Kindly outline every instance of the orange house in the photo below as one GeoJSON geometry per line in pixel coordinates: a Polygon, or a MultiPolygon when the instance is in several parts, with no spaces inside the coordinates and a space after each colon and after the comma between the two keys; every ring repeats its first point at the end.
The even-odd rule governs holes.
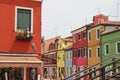
{"type": "Polygon", "coordinates": [[[5,80],[6,78],[9,80],[34,80],[32,79],[36,80],[41,77],[38,76],[37,74],[41,71],[38,70],[41,65],[42,61],[40,61],[41,57],[41,10],[42,0],[0,0],[0,38],[1,36],[0,43],[0,79],[5,80]]]}
{"type": "Polygon", "coordinates": [[[100,62],[100,34],[103,30],[104,32],[104,28],[105,27],[101,26],[98,25],[104,22],[108,21],[108,17],[104,15],[100,14],[93,17],[93,22],[94,26],[93,27],[89,27],[88,30],[88,66],[92,66],[97,63],[100,62]]]}

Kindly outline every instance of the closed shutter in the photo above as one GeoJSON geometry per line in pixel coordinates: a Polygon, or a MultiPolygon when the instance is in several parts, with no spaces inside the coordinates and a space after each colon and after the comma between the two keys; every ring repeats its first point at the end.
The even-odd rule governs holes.
{"type": "Polygon", "coordinates": [[[27,30],[27,28],[28,26],[30,31],[31,29],[31,10],[19,9],[17,11],[17,29],[22,29],[27,30]]]}

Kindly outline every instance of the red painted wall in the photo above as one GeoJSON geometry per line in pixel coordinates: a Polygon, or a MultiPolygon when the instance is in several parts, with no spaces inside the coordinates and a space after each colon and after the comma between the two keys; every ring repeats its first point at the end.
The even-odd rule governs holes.
{"type": "MultiPolygon", "coordinates": [[[[83,31],[79,32],[75,34],[76,36],[76,42],[73,42],[73,49],[76,49],[76,55],[77,57],[75,58],[73,58],[73,65],[82,66],[88,65],[87,64],[87,57],[78,57],[78,51],[79,48],[84,48],[85,46],[87,51],[87,35],[86,38],[82,38],[80,41],[78,38],[79,33],[80,34],[84,34],[83,33],[87,31],[85,30],[83,31]]],[[[87,33],[86,32],[86,34],[87,34],[87,33]]]]}
{"type": "MultiPolygon", "coordinates": [[[[30,0],[0,0],[0,52],[18,52],[22,53],[20,52],[34,53],[33,49],[32,48],[31,43],[34,43],[36,47],[37,51],[35,52],[38,53],[40,55],[41,53],[41,2],[37,2],[30,0]],[[16,6],[26,7],[33,8],[33,28],[34,36],[32,40],[31,41],[27,41],[23,40],[23,41],[16,40],[15,24],[15,6],[16,6]]],[[[40,56],[38,57],[40,58],[40,56]]]]}
{"type": "Polygon", "coordinates": [[[105,20],[104,21],[104,22],[108,21],[108,16],[102,15],[104,14],[101,14],[97,15],[93,17],[93,21],[94,25],[97,25],[98,24],[98,20],[101,19],[105,20]]]}

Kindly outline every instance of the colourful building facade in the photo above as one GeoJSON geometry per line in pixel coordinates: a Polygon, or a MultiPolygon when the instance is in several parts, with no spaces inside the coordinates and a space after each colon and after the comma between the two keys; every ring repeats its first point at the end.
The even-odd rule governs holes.
{"type": "Polygon", "coordinates": [[[72,40],[70,39],[65,38],[63,39],[62,37],[60,40],[59,38],[58,44],[57,57],[57,80],[59,80],[64,79],[66,75],[65,72],[65,48],[71,45],[72,44],[72,40]]]}
{"type": "Polygon", "coordinates": [[[65,68],[66,70],[65,71],[66,77],[71,76],[73,74],[72,61],[72,51],[73,53],[72,49],[72,45],[71,45],[65,48],[65,68]]]}
{"type": "MultiPolygon", "coordinates": [[[[109,58],[113,57],[117,56],[115,57],[120,56],[120,37],[119,36],[120,32],[120,28],[117,28],[110,31],[106,32],[104,32],[102,33],[101,38],[101,50],[102,54],[101,55],[101,59],[102,61],[109,58]]],[[[105,68],[106,71],[112,69],[113,65],[110,65],[105,68]]],[[[109,73],[105,75],[108,76],[112,75],[113,72],[112,71],[109,73]]],[[[116,66],[120,66],[119,62],[118,64],[114,65],[116,66]]],[[[120,69],[116,69],[116,72],[120,71],[120,69]]]]}
{"type": "Polygon", "coordinates": [[[37,70],[41,68],[40,67],[42,62],[40,61],[41,57],[41,10],[42,0],[1,0],[0,3],[0,11],[1,9],[0,16],[0,38],[1,36],[0,43],[0,65],[0,74],[2,74],[3,76],[0,75],[0,79],[5,80],[5,77],[8,77],[9,80],[16,80],[14,79],[21,80],[30,80],[34,78],[36,80],[39,78],[40,78],[40,71],[37,70]],[[6,73],[8,76],[3,77],[6,73]],[[33,73],[35,74],[31,75],[33,71],[35,72],[33,73]],[[39,72],[39,76],[37,75],[39,72]]]}
{"type": "Polygon", "coordinates": [[[120,56],[120,38],[119,33],[120,35],[120,29],[113,29],[115,30],[110,30],[112,31],[102,33],[101,40],[101,51],[102,53],[101,58],[102,60],[106,59],[110,57],[116,56],[120,56]]]}
{"type": "MultiPolygon", "coordinates": [[[[72,31],[73,39],[73,73],[74,73],[84,70],[87,66],[87,30],[86,32],[87,28],[88,27],[84,26],[82,27],[72,31]]],[[[85,74],[83,73],[79,74],[81,75],[85,74]]],[[[87,79],[85,78],[84,78],[85,80],[87,79]]]]}
{"type": "Polygon", "coordinates": [[[45,43],[45,48],[43,49],[46,49],[42,52],[44,52],[43,55],[43,62],[44,60],[43,67],[44,65],[43,70],[43,78],[46,79],[57,80],[57,54],[58,42],[60,38],[59,36],[48,40],[45,40],[44,45],[45,43]]]}
{"type": "Polygon", "coordinates": [[[87,32],[88,38],[88,66],[92,66],[97,63],[101,61],[100,58],[100,33],[104,31],[104,26],[98,25],[103,23],[107,21],[108,21],[108,17],[101,14],[99,15],[97,15],[93,17],[93,23],[94,25],[88,28],[88,34],[87,32]]]}

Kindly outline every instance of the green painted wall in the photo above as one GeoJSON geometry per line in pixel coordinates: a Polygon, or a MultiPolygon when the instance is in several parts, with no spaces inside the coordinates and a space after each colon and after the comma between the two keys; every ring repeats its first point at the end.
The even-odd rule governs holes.
{"type": "Polygon", "coordinates": [[[120,31],[116,31],[118,32],[114,32],[107,34],[105,34],[101,36],[101,59],[103,60],[112,56],[118,56],[119,55],[120,57],[120,54],[117,54],[116,51],[116,42],[120,41],[120,31]],[[106,55],[105,54],[105,44],[109,44],[110,46],[110,54],[106,55]]]}

